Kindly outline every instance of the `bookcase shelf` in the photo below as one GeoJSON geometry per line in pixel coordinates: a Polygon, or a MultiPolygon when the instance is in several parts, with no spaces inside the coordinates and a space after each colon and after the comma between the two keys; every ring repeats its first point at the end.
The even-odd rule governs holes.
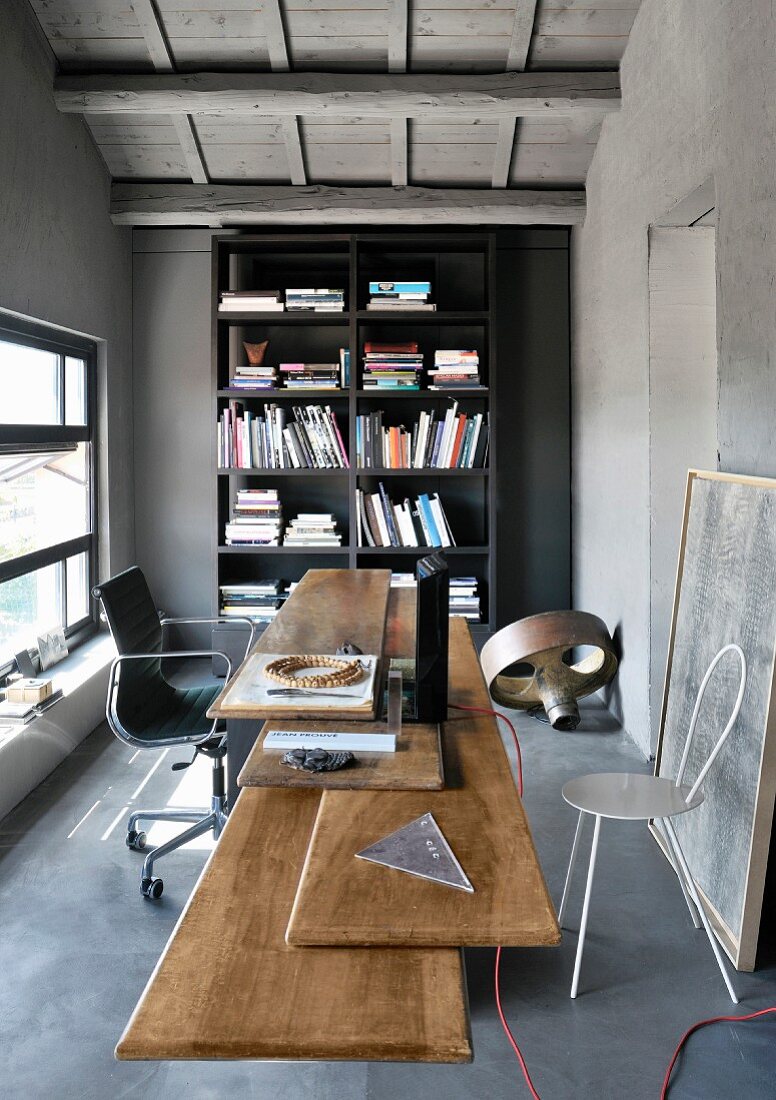
{"type": "Polygon", "coordinates": [[[350,469],[269,468],[271,469],[230,467],[231,468],[218,468],[217,472],[220,477],[232,476],[231,477],[239,476],[263,478],[272,477],[312,477],[316,478],[349,477],[350,469]]]}
{"type": "Polygon", "coordinates": [[[412,424],[424,410],[440,415],[456,400],[461,412],[492,414],[496,395],[496,233],[473,230],[454,232],[417,229],[396,235],[389,232],[246,233],[213,237],[212,336],[212,404],[214,424],[229,401],[239,401],[255,415],[263,415],[262,405],[277,404],[291,413],[291,405],[332,405],[352,466],[346,469],[249,469],[215,467],[216,522],[213,605],[218,612],[219,585],[273,578],[295,582],[308,567],[379,567],[407,573],[430,547],[358,546],[357,488],[374,493],[380,480],[395,499],[438,491],[455,537],[465,545],[447,548],[452,575],[477,575],[483,622],[469,624],[481,632],[496,620],[495,506],[496,446],[494,417],[490,414],[487,468],[356,468],[356,422],[359,414],[388,408],[387,425],[412,424]],[[341,547],[224,545],[224,524],[231,516],[235,490],[242,485],[277,487],[286,523],[303,510],[333,513],[343,540],[341,547]],[[411,390],[362,388],[364,342],[390,343],[416,340],[428,369],[437,349],[476,348],[484,389],[411,390]],[[341,390],[235,389],[227,385],[242,357],[241,341],[268,340],[266,362],[334,362],[344,346],[350,353],[350,384],[341,390]],[[270,312],[218,312],[219,294],[223,292],[296,287],[344,287],[345,313],[270,312]],[[429,280],[437,311],[366,310],[371,279],[429,280]]]}

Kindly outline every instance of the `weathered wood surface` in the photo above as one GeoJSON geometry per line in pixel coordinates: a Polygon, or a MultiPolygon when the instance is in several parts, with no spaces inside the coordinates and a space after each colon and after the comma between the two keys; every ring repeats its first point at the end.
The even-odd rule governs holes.
{"type": "Polygon", "coordinates": [[[217,73],[207,72],[190,74],[61,76],[55,79],[54,98],[59,111],[81,113],[205,114],[215,112],[242,115],[281,115],[373,117],[395,116],[443,120],[473,114],[491,118],[564,114],[579,110],[607,113],[620,107],[620,86],[618,73],[530,73],[514,72],[482,75],[462,74],[454,76],[407,73],[379,74],[217,73]]]}
{"type": "MultiPolygon", "coordinates": [[[[700,682],[712,658],[727,642],[739,644],[748,663],[747,686],[737,724],[704,783],[702,806],[674,821],[676,831],[722,944],[740,971],[754,969],[776,796],[776,679],[774,675],[774,649],[776,642],[776,480],[690,470],[684,517],[655,774],[675,778],[700,682]]],[[[688,782],[695,778],[727,721],[740,682],[737,661],[722,661],[706,691],[687,768],[688,782]]]]}
{"type": "MultiPolygon", "coordinates": [[[[535,851],[529,827],[494,718],[452,712],[442,732],[446,787],[435,793],[385,791],[376,796],[367,791],[324,793],[287,933],[289,944],[305,944],[523,946],[550,946],[561,942],[557,919],[535,851]],[[430,810],[475,889],[472,895],[354,858],[356,852],[430,810]]],[[[490,703],[468,628],[461,619],[451,620],[450,702],[487,708],[490,703]]]]}
{"type": "Polygon", "coordinates": [[[481,190],[408,187],[404,188],[310,186],[306,187],[233,185],[149,184],[113,184],[111,194],[111,219],[115,225],[159,226],[167,225],[212,226],[303,224],[323,225],[342,224],[386,224],[395,218],[405,225],[455,224],[460,225],[581,225],[586,211],[584,191],[481,190]]]}
{"type": "Polygon", "coordinates": [[[118,1059],[223,1059],[384,1060],[444,1062],[470,1062],[471,1052],[462,958],[459,949],[301,950],[285,946],[284,931],[320,798],[314,790],[242,790],[225,829],[117,1047],[118,1059]]]}
{"type": "Polygon", "coordinates": [[[514,19],[505,69],[509,71],[521,71],[525,69],[533,33],[537,4],[537,0],[516,0],[514,19]]]}
{"type": "Polygon", "coordinates": [[[444,778],[439,729],[438,725],[404,724],[395,753],[355,751],[358,763],[338,771],[314,774],[292,769],[281,764],[282,750],[263,750],[264,737],[273,730],[300,729],[313,732],[345,729],[348,733],[385,731],[385,727],[376,723],[332,722],[277,722],[266,723],[237,779],[239,787],[295,787],[311,789],[369,790],[440,790],[444,785],[444,778]]]}
{"type": "MultiPolygon", "coordinates": [[[[120,1059],[272,1058],[470,1062],[472,1055],[463,959],[459,949],[294,949],[285,945],[284,934],[320,800],[318,791],[254,789],[242,791],[224,832],[116,1049],[120,1059]]],[[[391,591],[384,652],[389,656],[409,656],[414,644],[414,591],[391,591]]],[[[275,621],[288,613],[301,585],[275,621]]]]}
{"type": "MultiPolygon", "coordinates": [[[[252,652],[287,654],[313,652],[331,654],[346,641],[352,642],[364,653],[382,657],[390,586],[390,571],[377,569],[351,570],[314,569],[307,572],[286,605],[257,641],[252,652]]],[[[229,683],[224,688],[208,712],[208,716],[235,719],[249,719],[309,717],[315,700],[302,699],[297,703],[280,707],[236,703],[252,675],[249,654],[229,683]]],[[[326,713],[331,718],[373,720],[376,714],[374,697],[366,707],[337,709],[326,704],[326,713]]],[[[375,694],[380,690],[380,669],[375,678],[375,694]]]]}

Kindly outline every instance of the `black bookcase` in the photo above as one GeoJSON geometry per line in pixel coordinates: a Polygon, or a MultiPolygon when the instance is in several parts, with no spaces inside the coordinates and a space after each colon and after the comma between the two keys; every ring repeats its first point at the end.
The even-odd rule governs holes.
{"type": "Polygon", "coordinates": [[[278,576],[287,581],[299,580],[309,568],[389,568],[397,572],[414,572],[414,561],[428,549],[357,546],[356,488],[375,491],[380,480],[394,499],[438,491],[458,545],[447,550],[451,576],[470,575],[478,577],[482,620],[471,628],[485,633],[494,625],[497,604],[496,507],[498,438],[494,410],[497,385],[495,322],[496,236],[488,232],[332,233],[257,234],[213,237],[212,299],[213,461],[216,466],[215,425],[228,401],[235,398],[256,414],[268,403],[329,404],[336,413],[352,467],[345,470],[215,470],[216,487],[214,608],[218,607],[218,585],[278,576]],[[460,412],[489,414],[489,451],[485,469],[360,470],[355,467],[357,414],[383,409],[385,424],[411,424],[424,408],[443,413],[452,398],[458,399],[460,412]],[[432,365],[434,351],[441,348],[475,348],[480,355],[480,376],[486,390],[449,392],[393,390],[379,393],[361,388],[363,349],[365,341],[418,341],[425,367],[432,365]],[[224,532],[237,488],[278,487],[286,521],[300,510],[333,512],[343,539],[342,548],[225,547],[224,532]],[[227,385],[235,365],[243,360],[241,341],[268,341],[267,361],[338,362],[340,346],[350,348],[350,385],[346,390],[317,392],[280,389],[233,392],[227,385]],[[229,290],[285,289],[296,286],[346,287],[345,313],[218,313],[219,293],[229,290]],[[430,279],[436,312],[391,314],[366,310],[369,279],[430,279]]]}

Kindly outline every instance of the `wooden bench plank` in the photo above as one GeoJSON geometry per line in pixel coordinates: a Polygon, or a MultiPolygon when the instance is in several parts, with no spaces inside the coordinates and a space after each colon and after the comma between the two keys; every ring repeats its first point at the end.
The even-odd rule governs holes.
{"type": "MultiPolygon", "coordinates": [[[[324,792],[287,932],[290,944],[373,945],[551,946],[561,942],[557,919],[536,854],[529,827],[493,717],[462,715],[445,722],[442,737],[446,787],[438,792],[324,792]],[[475,888],[473,895],[354,858],[356,852],[430,810],[475,888]]],[[[460,619],[451,620],[450,702],[486,708],[491,705],[468,628],[460,619]]]]}
{"type": "Polygon", "coordinates": [[[281,764],[282,750],[264,750],[263,741],[267,734],[276,730],[285,730],[367,732],[385,732],[384,723],[367,723],[315,721],[311,722],[284,721],[266,723],[237,779],[239,787],[296,787],[309,789],[440,790],[444,784],[439,728],[436,724],[404,724],[394,753],[356,751],[356,763],[339,771],[322,773],[312,773],[294,770],[281,764]]]}
{"type": "Polygon", "coordinates": [[[247,788],[241,793],[224,832],[117,1047],[118,1059],[216,1059],[389,1060],[467,1063],[472,1057],[462,957],[458,949],[299,949],[285,946],[284,932],[320,797],[316,791],[247,788]]]}
{"type": "MultiPolygon", "coordinates": [[[[383,652],[390,585],[390,570],[336,570],[317,569],[308,571],[276,618],[263,633],[253,648],[253,652],[289,654],[311,652],[332,653],[347,640],[359,647],[363,653],[381,656],[383,652]]],[[[260,707],[254,704],[238,705],[230,701],[240,697],[244,679],[252,677],[248,656],[207,712],[210,718],[248,719],[310,717],[309,706],[260,707]]],[[[329,707],[328,714],[334,719],[375,719],[375,704],[373,700],[368,707],[337,710],[329,707]]]]}

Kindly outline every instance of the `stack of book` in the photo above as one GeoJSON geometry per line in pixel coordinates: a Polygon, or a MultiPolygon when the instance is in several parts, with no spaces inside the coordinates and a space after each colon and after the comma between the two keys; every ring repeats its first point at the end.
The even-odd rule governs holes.
{"type": "Polygon", "coordinates": [[[285,388],[321,390],[340,390],[340,373],[341,369],[339,363],[279,363],[279,370],[284,380],[285,388]]]}
{"type": "Polygon", "coordinates": [[[419,352],[417,342],[411,341],[387,344],[367,341],[364,346],[364,364],[363,389],[391,389],[418,390],[423,366],[423,354],[419,352]]]}
{"type": "Polygon", "coordinates": [[[420,494],[414,501],[407,498],[401,503],[395,505],[388,495],[383,484],[379,482],[379,492],[373,493],[357,490],[357,510],[359,522],[358,545],[364,545],[362,537],[368,546],[401,547],[417,547],[421,546],[440,547],[455,546],[454,540],[438,494],[420,494]]]}
{"type": "Polygon", "coordinates": [[[349,460],[336,415],[330,406],[312,405],[292,407],[293,420],[289,419],[288,408],[273,404],[265,406],[263,415],[254,415],[238,401],[230,401],[228,408],[223,410],[217,428],[218,463],[221,468],[260,469],[337,469],[349,467],[349,460]]]}
{"type": "Polygon", "coordinates": [[[287,311],[328,312],[342,312],[344,308],[344,289],[309,288],[285,289],[285,302],[287,311]]]}
{"type": "Polygon", "coordinates": [[[436,311],[436,305],[428,301],[431,291],[431,284],[427,281],[369,281],[369,299],[366,310],[375,311],[436,311]]]}
{"type": "Polygon", "coordinates": [[[276,489],[250,489],[237,491],[233,520],[225,524],[225,540],[227,546],[251,545],[279,546],[282,529],[282,510],[276,489]]]}
{"type": "Polygon", "coordinates": [[[414,573],[402,573],[392,572],[390,583],[390,587],[395,588],[415,588],[418,584],[414,573]]]}
{"type": "Polygon", "coordinates": [[[276,290],[266,291],[227,291],[221,293],[218,308],[219,312],[282,312],[284,308],[280,292],[276,290]]]}
{"type": "Polygon", "coordinates": [[[479,367],[479,356],[477,351],[453,349],[449,350],[436,350],[434,368],[428,370],[430,390],[458,389],[486,389],[480,382],[479,367]]]}
{"type": "Polygon", "coordinates": [[[476,577],[450,577],[449,604],[450,615],[464,618],[470,621],[479,622],[481,617],[480,600],[478,593],[478,583],[476,577]]]}
{"type": "Polygon", "coordinates": [[[286,530],[283,546],[324,547],[341,545],[342,537],[336,530],[336,520],[332,514],[316,513],[299,513],[297,517],[291,521],[286,530]]]}
{"type": "Polygon", "coordinates": [[[268,580],[236,584],[220,585],[221,608],[220,613],[223,617],[247,617],[255,622],[266,623],[274,619],[287,597],[282,587],[283,583],[280,579],[268,579],[268,580]]]}
{"type": "Polygon", "coordinates": [[[422,411],[409,431],[405,426],[383,427],[383,411],[358,415],[356,423],[356,459],[358,467],[364,469],[406,469],[415,468],[470,469],[484,467],[487,452],[488,436],[487,418],[482,413],[470,414],[458,413],[458,403],[454,401],[442,418],[434,411],[422,411]]]}
{"type": "Polygon", "coordinates": [[[235,367],[235,374],[229,379],[229,388],[239,390],[257,390],[274,389],[277,384],[278,373],[275,366],[256,366],[247,364],[235,367]]]}

